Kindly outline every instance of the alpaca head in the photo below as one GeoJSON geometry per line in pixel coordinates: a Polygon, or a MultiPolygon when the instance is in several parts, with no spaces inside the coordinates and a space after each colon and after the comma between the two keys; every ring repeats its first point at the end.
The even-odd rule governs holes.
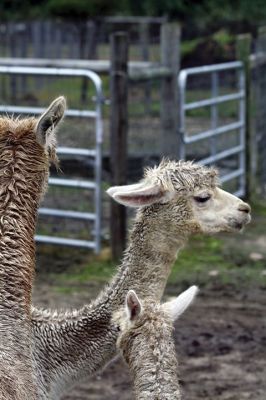
{"type": "Polygon", "coordinates": [[[149,208],[147,215],[151,215],[155,212],[157,216],[162,216],[160,224],[164,220],[169,231],[173,231],[172,227],[176,224],[178,226],[182,225],[182,229],[188,233],[197,232],[215,233],[221,231],[240,231],[244,225],[250,222],[250,207],[240,199],[218,187],[217,171],[215,169],[184,161],[175,162],[163,160],[159,166],[152,169],[147,169],[143,180],[134,185],[120,186],[110,188],[107,192],[115,200],[120,203],[127,206],[134,207],[149,208]]]}
{"type": "Polygon", "coordinates": [[[37,197],[36,200],[39,201],[46,188],[48,180],[49,162],[57,163],[55,129],[63,117],[66,106],[65,97],[59,97],[53,101],[47,110],[38,118],[29,118],[25,119],[2,117],[0,119],[0,150],[1,154],[0,167],[0,179],[4,182],[6,178],[25,183],[32,181],[38,189],[36,192],[37,197]]]}
{"type": "Polygon", "coordinates": [[[144,341],[154,333],[153,330],[156,330],[159,337],[165,333],[168,327],[171,334],[173,324],[183,313],[193,301],[198,291],[197,286],[191,286],[190,288],[183,292],[176,298],[163,304],[160,304],[148,298],[141,301],[138,297],[134,290],[129,290],[126,296],[125,306],[123,310],[116,312],[114,316],[114,321],[120,328],[117,344],[122,351],[126,351],[127,347],[134,338],[138,337],[138,340],[144,341]],[[159,332],[161,328],[162,332],[159,332]],[[145,335],[147,336],[145,340],[145,335]]]}

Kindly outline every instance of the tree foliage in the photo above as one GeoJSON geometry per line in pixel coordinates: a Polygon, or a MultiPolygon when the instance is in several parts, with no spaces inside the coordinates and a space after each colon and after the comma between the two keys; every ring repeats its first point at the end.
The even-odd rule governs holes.
{"type": "Polygon", "coordinates": [[[65,18],[76,18],[80,19],[91,18],[96,16],[109,15],[115,14],[123,9],[123,0],[118,2],[115,0],[48,0],[46,3],[46,11],[49,15],[54,16],[59,16],[65,18]]]}
{"type": "Polygon", "coordinates": [[[196,0],[118,0],[22,0],[0,0],[0,20],[14,20],[34,18],[41,18],[60,17],[64,19],[73,19],[84,20],[90,18],[108,15],[132,15],[157,16],[168,15],[170,19],[179,20],[186,28],[186,30],[214,30],[226,25],[233,30],[239,31],[243,27],[247,28],[261,24],[266,22],[266,13],[265,0],[196,0]]]}
{"type": "Polygon", "coordinates": [[[24,19],[30,17],[29,13],[32,14],[33,8],[35,8],[37,1],[31,0],[22,0],[24,1],[18,0],[1,0],[0,3],[0,21],[24,19]]]}

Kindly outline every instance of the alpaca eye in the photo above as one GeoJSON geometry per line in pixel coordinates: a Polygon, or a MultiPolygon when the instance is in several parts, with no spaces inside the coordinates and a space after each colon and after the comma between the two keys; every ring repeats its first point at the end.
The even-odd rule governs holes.
{"type": "Polygon", "coordinates": [[[199,203],[204,203],[208,201],[211,197],[210,195],[206,195],[202,196],[194,196],[194,200],[199,203]]]}

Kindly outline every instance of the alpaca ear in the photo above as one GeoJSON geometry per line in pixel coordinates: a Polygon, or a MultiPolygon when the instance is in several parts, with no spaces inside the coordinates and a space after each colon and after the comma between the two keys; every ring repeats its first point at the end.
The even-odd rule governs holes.
{"type": "Polygon", "coordinates": [[[46,111],[42,114],[37,123],[36,130],[36,134],[38,142],[43,146],[47,145],[48,138],[62,119],[66,108],[66,101],[64,97],[60,96],[52,102],[46,111]]]}
{"type": "Polygon", "coordinates": [[[178,297],[171,301],[164,303],[162,306],[165,311],[169,313],[173,321],[177,320],[180,316],[189,306],[193,301],[195,297],[199,290],[197,286],[191,286],[190,288],[180,294],[178,297]]]}
{"type": "Polygon", "coordinates": [[[130,321],[132,321],[134,320],[141,314],[142,310],[142,306],[140,301],[137,295],[134,290],[129,290],[126,297],[126,311],[130,321]]]}
{"type": "Polygon", "coordinates": [[[133,207],[149,206],[155,203],[162,202],[167,202],[172,197],[170,192],[164,189],[158,184],[149,185],[145,182],[141,182],[141,183],[123,186],[117,186],[109,188],[107,192],[115,201],[126,206],[133,207]]]}

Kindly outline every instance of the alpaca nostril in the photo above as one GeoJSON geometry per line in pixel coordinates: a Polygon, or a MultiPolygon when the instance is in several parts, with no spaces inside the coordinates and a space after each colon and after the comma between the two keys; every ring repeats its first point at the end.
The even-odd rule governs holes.
{"type": "Polygon", "coordinates": [[[238,210],[246,213],[250,213],[251,209],[249,205],[246,203],[243,202],[239,204],[238,209],[238,210]]]}

